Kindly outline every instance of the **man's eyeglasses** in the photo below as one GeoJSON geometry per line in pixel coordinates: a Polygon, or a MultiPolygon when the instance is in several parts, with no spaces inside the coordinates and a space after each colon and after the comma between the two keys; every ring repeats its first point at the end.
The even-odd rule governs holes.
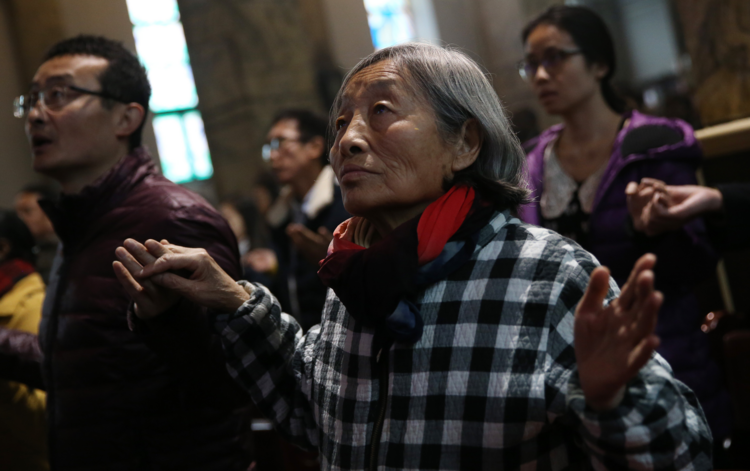
{"type": "Polygon", "coordinates": [[[13,113],[15,117],[20,118],[27,116],[31,109],[33,109],[39,101],[49,110],[54,111],[58,111],[82,94],[92,95],[123,102],[123,100],[103,92],[89,90],[71,85],[54,85],[44,89],[20,96],[15,99],[13,105],[13,113]]]}
{"type": "Polygon", "coordinates": [[[262,147],[262,155],[264,160],[268,161],[271,157],[271,153],[280,149],[284,144],[292,142],[301,142],[301,139],[297,138],[289,138],[282,137],[278,138],[273,139],[262,147]]]}
{"type": "Polygon", "coordinates": [[[571,56],[581,53],[580,49],[565,49],[549,48],[543,54],[540,61],[535,58],[530,56],[518,63],[518,71],[522,78],[527,81],[533,81],[540,66],[544,68],[547,73],[554,74],[565,60],[571,56]]]}

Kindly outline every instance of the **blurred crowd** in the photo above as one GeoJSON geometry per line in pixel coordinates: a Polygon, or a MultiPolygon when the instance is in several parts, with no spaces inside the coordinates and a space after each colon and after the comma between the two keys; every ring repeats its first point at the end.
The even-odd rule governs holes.
{"type": "MultiPolygon", "coordinates": [[[[363,352],[381,339],[348,345],[370,326],[358,314],[393,294],[386,282],[398,283],[402,273],[452,278],[454,271],[425,272],[410,265],[401,250],[369,252],[387,243],[364,233],[382,230],[353,223],[362,215],[382,224],[379,211],[395,218],[400,209],[393,195],[412,195],[433,174],[407,159],[409,138],[427,152],[434,143],[410,132],[422,132],[421,126],[385,128],[379,116],[407,99],[394,92],[379,101],[361,102],[371,92],[353,78],[343,85],[331,119],[307,109],[283,109],[268,123],[265,146],[247,152],[262,155],[263,167],[244,193],[225,196],[215,208],[199,196],[163,178],[140,140],[151,88],[138,59],[117,43],[101,37],[80,36],[57,43],[43,59],[27,93],[15,101],[16,116],[24,119],[35,170],[50,183],[26,185],[15,197],[15,208],[0,214],[0,470],[204,469],[364,469],[365,455],[370,469],[490,469],[482,448],[447,449],[473,439],[454,430],[433,445],[436,454],[477,453],[477,468],[430,461],[429,427],[446,427],[477,412],[422,423],[423,438],[390,436],[390,450],[378,468],[376,447],[364,453],[341,436],[373,434],[378,414],[323,428],[325,416],[357,417],[358,401],[378,401],[362,378],[380,367],[363,352]],[[272,329],[258,321],[259,307],[242,318],[225,317],[204,291],[229,292],[219,277],[246,281],[248,297],[267,312],[283,311],[272,329]],[[370,153],[400,162],[389,167],[350,168],[336,162],[370,153]],[[275,396],[329,397],[331,383],[341,390],[361,388],[338,402],[282,402],[275,396]],[[357,172],[393,176],[356,193],[357,172]],[[236,342],[255,321],[265,330],[254,341],[236,342]],[[341,301],[354,320],[335,322],[324,313],[336,311],[341,301]],[[328,331],[345,336],[322,347],[309,340],[328,331]],[[139,279],[146,266],[171,263],[169,271],[139,279]],[[408,446],[409,440],[421,441],[419,465],[410,460],[408,446]],[[168,275],[194,281],[192,298],[168,275]],[[191,248],[203,249],[213,265],[199,265],[191,248]],[[426,172],[409,184],[398,179],[413,172],[426,172]],[[348,107],[354,110],[344,122],[334,111],[348,107]],[[345,146],[339,130],[358,134],[345,146]],[[169,250],[131,243],[152,240],[169,250]],[[304,438],[308,453],[289,445],[304,438]],[[287,414],[300,421],[285,426],[287,414]],[[287,352],[279,361],[275,348],[287,352]]],[[[714,274],[721,253],[749,246],[749,188],[739,184],[710,188],[697,185],[703,154],[690,125],[677,119],[646,115],[629,107],[610,83],[616,68],[615,48],[605,24],[594,12],[581,7],[553,7],[524,27],[519,69],[547,113],[559,117],[561,123],[539,133],[533,112],[514,115],[518,137],[509,134],[507,148],[495,152],[505,160],[523,140],[524,184],[485,178],[472,162],[454,172],[482,197],[500,193],[524,204],[505,204],[506,218],[517,222],[517,233],[532,224],[553,232],[592,256],[554,254],[530,271],[539,277],[551,270],[551,260],[579,263],[588,271],[572,312],[600,262],[623,293],[659,290],[658,318],[638,337],[672,367],[654,373],[650,350],[635,371],[652,371],[622,382],[628,387],[639,380],[656,404],[645,419],[636,405],[628,419],[612,414],[588,423],[594,404],[580,379],[588,404],[572,422],[596,424],[558,454],[546,455],[555,440],[551,422],[527,429],[523,438],[549,433],[530,449],[505,443],[502,458],[509,468],[532,462],[546,470],[577,464],[619,470],[627,463],[638,469],[709,469],[747,466],[747,431],[737,419],[744,400],[728,384],[727,365],[711,349],[695,289],[714,274]],[[620,457],[606,437],[589,437],[606,429],[608,421],[622,420],[620,437],[638,457],[620,457]],[[651,442],[626,441],[645,420],[651,442]],[[688,432],[657,432],[672,428],[682,412],[688,432]],[[652,289],[638,276],[643,271],[653,272],[652,289]],[[654,269],[644,261],[645,253],[657,256],[654,269]],[[642,378],[673,377],[665,384],[642,378]],[[670,403],[666,392],[683,399],[670,403]],[[580,462],[577,453],[596,457],[580,462]]],[[[383,324],[394,342],[438,342],[437,326],[413,327],[424,320],[411,302],[395,301],[396,312],[383,324]],[[391,326],[406,321],[408,333],[391,326]],[[403,306],[407,321],[394,317],[403,306]]],[[[426,74],[410,84],[440,133],[457,118],[434,108],[437,94],[426,74]]],[[[463,148],[481,147],[491,140],[480,114],[460,123],[463,148]]],[[[505,413],[506,438],[514,433],[512,417],[537,415],[561,399],[548,396],[546,406],[525,397],[505,413]]],[[[490,299],[500,311],[513,295],[532,303],[510,288],[504,298],[485,297],[473,303],[457,297],[456,320],[467,308],[483,312],[490,299]]],[[[474,205],[442,243],[472,240],[461,222],[485,213],[474,205]]],[[[451,252],[441,245],[432,259],[418,266],[450,265],[465,244],[451,252]]],[[[448,381],[457,383],[478,381],[479,349],[467,370],[448,381]]],[[[417,374],[418,353],[395,366],[393,377],[417,374]]],[[[420,215],[438,197],[414,196],[420,215]]],[[[426,358],[432,368],[442,360],[435,345],[426,358]]],[[[452,224],[453,216],[434,225],[435,234],[452,224]]],[[[416,421],[419,408],[397,403],[416,421]]],[[[490,279],[503,269],[500,262],[485,274],[490,279]]],[[[525,244],[519,259],[538,249],[525,244]]],[[[570,289],[556,276],[557,292],[570,289]]],[[[571,319],[551,329],[573,328],[571,319]]],[[[490,151],[476,150],[477,163],[490,151]]],[[[442,193],[454,185],[444,178],[442,193]]],[[[454,308],[445,300],[439,312],[454,308]]],[[[442,388],[463,390],[450,382],[442,388]]]]}

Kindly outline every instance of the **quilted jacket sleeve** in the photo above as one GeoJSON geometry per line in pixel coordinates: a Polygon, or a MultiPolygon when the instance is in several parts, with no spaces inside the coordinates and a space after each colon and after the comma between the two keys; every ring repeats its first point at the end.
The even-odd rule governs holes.
{"type": "Polygon", "coordinates": [[[230,375],[248,392],[261,412],[274,423],[276,429],[287,438],[300,446],[314,449],[318,444],[317,424],[313,414],[311,392],[315,345],[319,337],[319,327],[314,327],[303,336],[301,328],[294,318],[282,312],[279,303],[266,287],[241,281],[246,290],[251,293],[251,298],[233,314],[217,316],[216,328],[221,334],[230,375]]]}
{"type": "MultiPolygon", "coordinates": [[[[711,469],[712,437],[702,410],[693,392],[686,386],[674,378],[668,363],[656,354],[627,385],[625,397],[617,408],[600,414],[587,406],[577,373],[573,343],[573,323],[575,309],[586,288],[591,272],[597,264],[589,255],[581,250],[577,250],[556,278],[561,288],[558,296],[550,301],[548,358],[545,378],[548,403],[552,417],[574,431],[581,445],[589,456],[595,469],[637,469],[642,470],[711,469]]],[[[616,285],[612,280],[607,303],[620,295],[616,285]]]]}

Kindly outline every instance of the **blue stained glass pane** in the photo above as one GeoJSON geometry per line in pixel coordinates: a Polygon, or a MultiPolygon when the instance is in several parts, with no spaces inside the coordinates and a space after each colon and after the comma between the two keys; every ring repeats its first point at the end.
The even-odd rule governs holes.
{"type": "Polygon", "coordinates": [[[143,25],[174,22],[179,21],[179,10],[176,0],[127,0],[127,4],[131,21],[135,25],[143,25]]]}
{"type": "Polygon", "coordinates": [[[153,122],[162,169],[164,176],[172,181],[176,183],[182,183],[193,180],[193,174],[191,166],[182,123],[179,115],[175,114],[173,115],[159,116],[154,117],[153,122]]]}
{"type": "Polygon", "coordinates": [[[194,175],[196,179],[205,179],[210,178],[213,174],[213,169],[204,129],[202,117],[198,111],[194,111],[183,114],[185,132],[192,157],[193,169],[194,175]]]}
{"type": "Polygon", "coordinates": [[[414,40],[416,36],[415,33],[414,23],[409,6],[405,0],[363,0],[368,13],[368,21],[370,28],[374,46],[377,49],[403,43],[414,40]]]}

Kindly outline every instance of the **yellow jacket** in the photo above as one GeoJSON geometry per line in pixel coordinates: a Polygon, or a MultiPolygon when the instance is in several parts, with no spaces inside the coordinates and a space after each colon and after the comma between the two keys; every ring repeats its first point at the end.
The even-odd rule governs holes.
{"type": "MultiPolygon", "coordinates": [[[[45,392],[29,388],[25,385],[15,382],[0,380],[0,470],[6,471],[25,470],[35,471],[49,469],[47,458],[47,436],[45,412],[45,392]]],[[[40,320],[45,289],[41,276],[36,272],[20,280],[10,291],[0,298],[0,327],[37,333],[40,320]]]]}

